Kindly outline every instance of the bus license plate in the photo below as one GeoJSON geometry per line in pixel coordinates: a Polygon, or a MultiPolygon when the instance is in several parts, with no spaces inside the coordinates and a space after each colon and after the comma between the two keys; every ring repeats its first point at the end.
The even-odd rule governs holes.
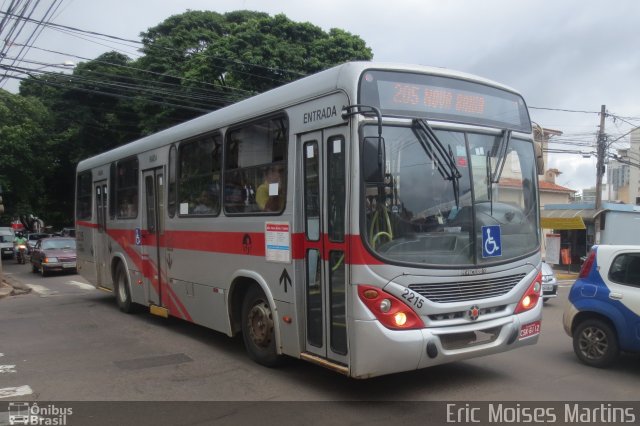
{"type": "Polygon", "coordinates": [[[536,335],[540,333],[541,321],[536,321],[522,326],[520,330],[520,333],[519,338],[522,339],[530,337],[536,335]]]}

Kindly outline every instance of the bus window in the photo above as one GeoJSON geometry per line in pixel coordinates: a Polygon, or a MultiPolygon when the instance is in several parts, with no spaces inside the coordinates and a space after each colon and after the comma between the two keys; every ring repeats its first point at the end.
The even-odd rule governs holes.
{"type": "Polygon", "coordinates": [[[318,241],[320,236],[320,206],[319,165],[319,158],[318,145],[317,141],[306,142],[303,148],[304,156],[304,170],[305,188],[304,199],[306,223],[306,236],[311,241],[318,241]]]}
{"type": "Polygon", "coordinates": [[[327,204],[329,209],[328,214],[328,231],[329,237],[332,242],[343,242],[345,230],[346,181],[345,170],[345,158],[344,139],[341,137],[329,138],[327,152],[328,156],[327,169],[328,175],[327,204]]]}
{"type": "Polygon", "coordinates": [[[181,144],[178,153],[178,161],[180,165],[178,191],[179,215],[217,215],[220,210],[220,183],[222,156],[222,141],[220,135],[211,135],[197,140],[181,144]]]}
{"type": "Polygon", "coordinates": [[[137,158],[130,158],[130,159],[119,161],[117,165],[116,194],[117,215],[119,219],[127,219],[137,217],[138,211],[138,175],[139,167],[137,158]]]}
{"type": "Polygon", "coordinates": [[[116,213],[116,206],[114,202],[115,198],[116,182],[116,164],[112,162],[110,166],[109,191],[108,201],[109,207],[109,216],[111,220],[115,219],[116,213]]]}
{"type": "Polygon", "coordinates": [[[286,151],[287,147],[288,123],[284,117],[280,117],[249,124],[230,131],[226,143],[226,152],[224,202],[226,213],[281,213],[285,207],[287,182],[286,151]]]}
{"type": "Polygon", "coordinates": [[[169,217],[174,218],[176,211],[177,178],[176,167],[177,162],[176,155],[177,150],[175,145],[172,145],[169,152],[168,177],[168,196],[167,205],[168,213],[169,217]]]}
{"type": "Polygon", "coordinates": [[[91,171],[89,171],[78,174],[77,183],[76,216],[78,220],[90,220],[92,216],[92,176],[91,171]]]}

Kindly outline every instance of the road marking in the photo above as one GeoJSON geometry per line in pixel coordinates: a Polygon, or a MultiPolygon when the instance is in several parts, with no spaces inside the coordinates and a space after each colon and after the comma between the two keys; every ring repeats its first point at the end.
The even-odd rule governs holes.
{"type": "Polygon", "coordinates": [[[29,395],[33,393],[32,389],[28,385],[24,385],[24,386],[4,388],[0,388],[0,398],[7,398],[12,397],[29,395]]]}
{"type": "Polygon", "coordinates": [[[0,365],[0,374],[5,373],[15,373],[17,372],[15,368],[17,366],[13,365],[0,365]]]}
{"type": "Polygon", "coordinates": [[[34,284],[25,284],[34,291],[42,296],[40,297],[45,297],[56,294],[59,292],[51,290],[46,287],[40,285],[34,284]]]}
{"type": "Polygon", "coordinates": [[[77,281],[68,281],[67,284],[75,286],[85,290],[94,290],[95,288],[94,286],[89,284],[77,281]]]}

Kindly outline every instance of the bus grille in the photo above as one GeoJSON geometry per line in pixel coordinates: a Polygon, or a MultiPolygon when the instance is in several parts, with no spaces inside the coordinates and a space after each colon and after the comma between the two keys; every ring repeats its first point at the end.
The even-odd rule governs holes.
{"type": "Polygon", "coordinates": [[[523,273],[515,275],[497,278],[479,280],[462,282],[419,284],[413,284],[408,287],[431,301],[441,303],[451,303],[463,301],[467,301],[497,297],[506,294],[522,280],[527,275],[523,273]]]}

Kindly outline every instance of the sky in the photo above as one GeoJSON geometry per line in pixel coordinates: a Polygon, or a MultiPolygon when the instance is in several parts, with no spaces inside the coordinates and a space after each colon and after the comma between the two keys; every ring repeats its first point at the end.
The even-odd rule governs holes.
{"type": "MultiPolygon", "coordinates": [[[[51,22],[129,39],[139,39],[139,33],[158,24],[170,16],[190,10],[210,10],[222,13],[235,10],[253,10],[285,15],[291,20],[311,23],[325,30],[339,28],[361,37],[372,50],[376,61],[413,63],[447,68],[471,73],[503,83],[519,91],[529,106],[532,120],[543,127],[564,132],[550,148],[588,153],[594,152],[601,105],[606,105],[605,131],[611,140],[620,138],[613,147],[628,145],[628,137],[621,136],[640,124],[640,2],[633,0],[612,0],[608,2],[585,0],[395,0],[326,0],[311,2],[296,0],[261,1],[257,0],[64,0],[51,22]]],[[[32,48],[25,58],[44,63],[57,64],[79,60],[71,55],[92,58],[116,48],[133,58],[138,56],[135,48],[86,38],[46,28],[35,42],[36,47],[63,52],[70,55],[53,54],[32,48]]],[[[578,191],[595,186],[595,155],[549,153],[546,168],[557,168],[562,172],[556,183],[578,191]]],[[[17,92],[17,81],[10,81],[2,88],[17,92]]],[[[6,12],[8,0],[3,0],[1,10],[6,12]]],[[[43,7],[52,0],[41,0],[43,7]]]]}

